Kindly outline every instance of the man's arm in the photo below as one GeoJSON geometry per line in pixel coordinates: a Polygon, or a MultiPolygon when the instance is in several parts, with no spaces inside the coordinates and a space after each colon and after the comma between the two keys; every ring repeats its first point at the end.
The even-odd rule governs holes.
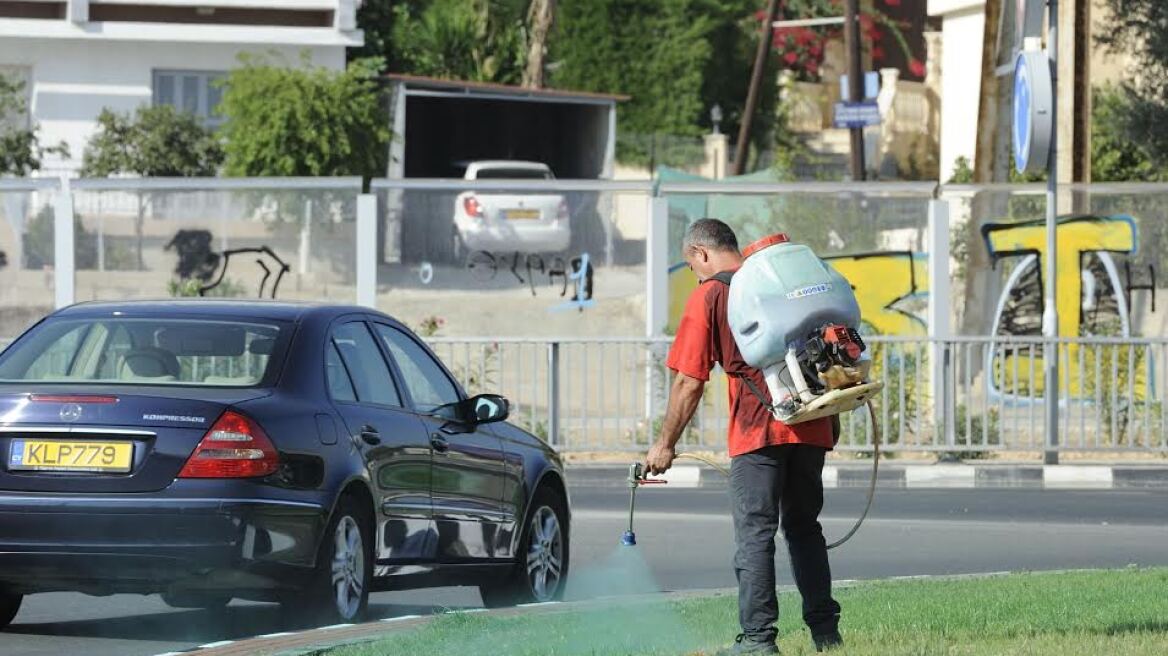
{"type": "Polygon", "coordinates": [[[645,465],[646,471],[651,474],[662,474],[670,468],[676,455],[674,447],[679,440],[684,429],[693,416],[702,398],[705,382],[679,372],[675,377],[670,391],[667,410],[660,435],[648,453],[645,465]]]}

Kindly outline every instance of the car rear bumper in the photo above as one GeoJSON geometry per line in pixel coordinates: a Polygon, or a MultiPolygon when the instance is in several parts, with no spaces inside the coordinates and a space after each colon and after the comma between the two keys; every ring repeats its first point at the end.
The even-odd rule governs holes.
{"type": "Polygon", "coordinates": [[[563,251],[569,247],[572,233],[566,224],[548,224],[516,222],[476,222],[472,220],[458,221],[459,234],[467,248],[472,251],[485,251],[499,255],[507,255],[515,252],[526,253],[555,253],[563,251]]]}
{"type": "Polygon", "coordinates": [[[108,495],[104,496],[0,494],[0,584],[22,593],[69,590],[98,593],[125,592],[160,592],[174,587],[211,590],[273,590],[296,580],[288,575],[307,572],[313,566],[319,537],[327,521],[327,510],[315,503],[269,499],[147,497],[140,495],[108,495]]]}

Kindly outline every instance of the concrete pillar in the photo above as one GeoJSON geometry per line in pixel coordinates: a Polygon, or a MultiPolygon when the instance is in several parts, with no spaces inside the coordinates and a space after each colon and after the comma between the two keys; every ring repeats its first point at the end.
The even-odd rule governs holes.
{"type": "Polygon", "coordinates": [[[726,177],[728,166],[729,139],[727,134],[706,134],[704,140],[705,158],[700,173],[704,177],[716,180],[720,180],[726,177]]]}
{"type": "Polygon", "coordinates": [[[336,29],[340,31],[350,31],[358,29],[356,14],[359,3],[357,0],[338,0],[338,5],[335,18],[336,22],[336,29]]]}
{"type": "Polygon", "coordinates": [[[377,251],[377,197],[372,194],[360,194],[357,200],[357,216],[355,236],[356,276],[356,304],[376,309],[377,251]]]}
{"type": "Polygon", "coordinates": [[[669,206],[666,197],[652,196],[648,209],[648,228],[646,236],[646,313],[645,334],[647,338],[660,337],[664,332],[668,319],[669,291],[668,230],[668,218],[669,206]]]}
{"type": "Polygon", "coordinates": [[[54,215],[54,299],[56,308],[67,307],[75,302],[75,258],[74,235],[74,209],[71,191],[66,184],[54,197],[53,203],[54,215]]]}
{"type": "Polygon", "coordinates": [[[933,200],[929,202],[928,229],[928,295],[927,318],[929,343],[929,365],[930,399],[934,424],[939,430],[941,438],[945,444],[953,445],[955,439],[953,389],[949,384],[953,353],[944,340],[951,339],[952,301],[950,271],[950,226],[949,203],[943,200],[933,200]]]}
{"type": "Polygon", "coordinates": [[[67,20],[73,23],[78,24],[89,22],[89,0],[68,0],[66,7],[67,20]]]}

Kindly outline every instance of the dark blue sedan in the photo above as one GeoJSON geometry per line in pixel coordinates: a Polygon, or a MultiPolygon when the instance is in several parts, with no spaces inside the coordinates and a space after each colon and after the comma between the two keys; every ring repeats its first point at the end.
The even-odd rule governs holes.
{"type": "Polygon", "coordinates": [[[91,594],[158,593],[175,608],[215,608],[235,598],[282,602],[321,621],[351,621],[363,615],[370,591],[449,585],[478,585],[487,605],[553,600],[562,595],[569,562],[569,509],[560,458],[547,444],[507,422],[508,401],[497,395],[468,396],[425,344],[395,319],[366,308],[251,301],[197,300],[85,304],[60,310],[33,326],[0,355],[0,596],[0,627],[12,621],[25,594],[71,590],[91,594]]]}

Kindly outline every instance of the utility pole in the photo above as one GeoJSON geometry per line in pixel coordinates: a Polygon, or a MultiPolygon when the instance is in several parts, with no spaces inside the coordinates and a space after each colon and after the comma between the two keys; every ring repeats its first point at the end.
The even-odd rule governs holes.
{"type": "MultiPolygon", "coordinates": [[[[1059,333],[1059,319],[1057,311],[1057,240],[1058,136],[1057,124],[1052,131],[1048,164],[1046,200],[1046,256],[1045,305],[1043,317],[1043,333],[1047,339],[1044,357],[1044,377],[1045,429],[1048,447],[1044,455],[1044,463],[1050,465],[1058,464],[1059,454],[1057,448],[1059,444],[1058,424],[1059,416],[1059,345],[1057,341],[1059,333]]],[[[1051,100],[1050,115],[1058,118],[1058,0],[1049,0],[1049,10],[1047,47],[1051,72],[1051,100]]]]}
{"type": "MultiPolygon", "coordinates": [[[[848,90],[850,103],[863,101],[863,84],[861,66],[861,53],[858,20],[858,0],[845,0],[845,39],[848,52],[848,90]]],[[[855,127],[850,129],[851,153],[851,175],[853,181],[863,181],[865,177],[863,128],[855,127]]]]}
{"type": "MultiPolygon", "coordinates": [[[[998,60],[998,46],[1001,30],[1003,0],[985,0],[985,26],[983,31],[977,133],[974,161],[974,182],[980,184],[994,182],[993,176],[997,140],[1010,138],[1009,124],[1002,121],[999,115],[999,82],[996,71],[998,60]]],[[[1016,29],[1023,29],[1020,24],[1016,29]]]]}
{"type": "Polygon", "coordinates": [[[750,131],[759,96],[762,80],[773,39],[773,24],[776,20],[779,7],[778,0],[769,0],[763,24],[745,105],[738,135],[733,170],[733,175],[742,175],[745,171],[750,131]]]}

